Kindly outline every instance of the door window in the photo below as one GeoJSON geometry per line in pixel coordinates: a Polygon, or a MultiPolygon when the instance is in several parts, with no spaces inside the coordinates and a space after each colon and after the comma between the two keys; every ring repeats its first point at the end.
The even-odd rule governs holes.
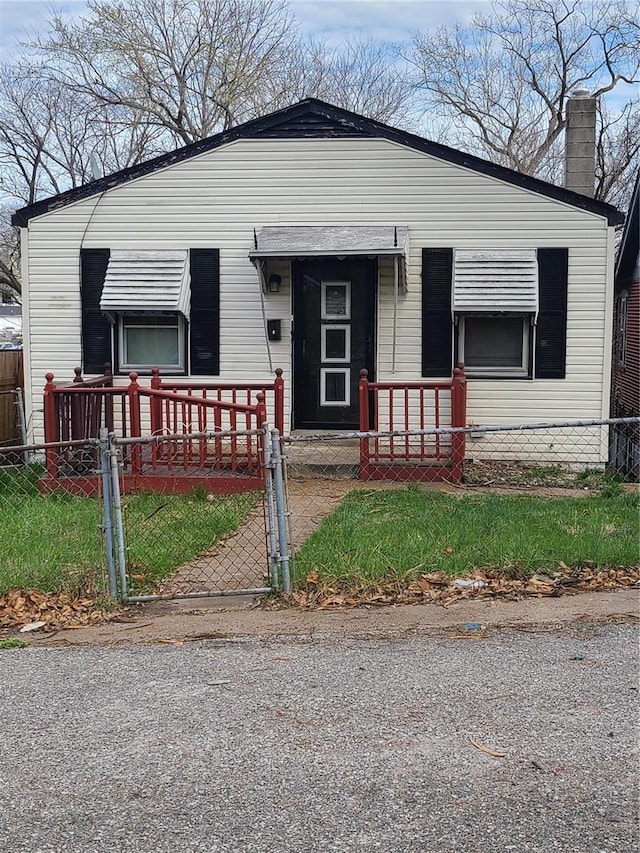
{"type": "Polygon", "coordinates": [[[351,282],[339,282],[323,281],[321,284],[321,319],[326,320],[348,320],[351,316],[351,282]]]}
{"type": "Polygon", "coordinates": [[[350,385],[349,378],[350,372],[348,368],[340,369],[335,369],[321,368],[320,373],[320,404],[323,406],[350,406],[350,385]]]}
{"type": "Polygon", "coordinates": [[[351,352],[350,337],[350,325],[340,324],[331,325],[323,324],[321,328],[321,362],[346,363],[350,362],[351,352]]]}

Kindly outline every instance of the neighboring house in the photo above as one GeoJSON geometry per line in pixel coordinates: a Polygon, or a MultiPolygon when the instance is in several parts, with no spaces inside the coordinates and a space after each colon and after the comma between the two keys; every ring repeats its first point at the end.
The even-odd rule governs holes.
{"type": "MultiPolygon", "coordinates": [[[[23,287],[28,384],[27,400],[37,435],[41,435],[41,395],[46,371],[67,382],[77,364],[97,375],[109,361],[117,376],[161,366],[162,373],[231,382],[266,381],[281,366],[286,383],[285,429],[349,429],[358,426],[358,377],[364,367],[372,380],[398,382],[451,378],[455,363],[464,362],[468,379],[468,423],[514,423],[608,416],[610,396],[614,228],[623,218],[612,206],[311,99],[18,211],[12,221],[22,229],[23,287]]],[[[589,462],[604,462],[607,445],[595,442],[589,462]]],[[[562,459],[561,442],[541,452],[544,458],[562,459]]]]}
{"type": "MultiPolygon", "coordinates": [[[[637,177],[618,253],[615,270],[614,325],[612,372],[611,415],[615,417],[640,416],[640,181],[640,170],[637,177]]],[[[623,425],[613,429],[611,436],[611,463],[623,474],[637,478],[640,474],[640,431],[636,425],[623,425]]]]}
{"type": "Polygon", "coordinates": [[[640,416],[640,197],[640,170],[636,182],[617,257],[615,273],[614,332],[612,372],[612,416],[640,416]]]}

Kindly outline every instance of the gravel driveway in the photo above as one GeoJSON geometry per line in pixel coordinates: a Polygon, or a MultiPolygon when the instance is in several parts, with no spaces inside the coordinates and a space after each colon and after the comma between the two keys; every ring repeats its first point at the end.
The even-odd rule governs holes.
{"type": "Polygon", "coordinates": [[[407,640],[247,640],[109,647],[33,648],[0,652],[1,685],[0,847],[10,853],[48,851],[208,851],[306,851],[372,851],[399,852],[496,851],[619,853],[637,850],[638,630],[630,624],[580,625],[549,632],[502,631],[480,639],[418,638],[407,640]],[[505,755],[494,757],[478,747],[505,755]]]}

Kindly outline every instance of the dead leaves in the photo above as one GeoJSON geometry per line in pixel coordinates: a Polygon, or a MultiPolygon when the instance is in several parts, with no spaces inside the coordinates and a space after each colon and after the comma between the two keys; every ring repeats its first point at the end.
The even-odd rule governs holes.
{"type": "Polygon", "coordinates": [[[557,571],[520,577],[498,570],[475,571],[465,584],[441,571],[426,573],[403,584],[396,577],[389,581],[361,588],[348,588],[336,582],[323,582],[316,571],[307,575],[307,586],[290,594],[285,600],[292,605],[305,609],[321,610],[399,604],[436,603],[445,607],[464,599],[500,599],[516,600],[528,597],[555,597],[582,592],[598,592],[640,586],[640,566],[596,569],[588,565],[578,568],[572,568],[561,562],[557,571]]]}
{"type": "Polygon", "coordinates": [[[0,629],[21,629],[38,623],[38,629],[47,630],[55,630],[63,628],[89,626],[103,621],[108,617],[104,611],[96,608],[96,600],[80,597],[73,597],[64,593],[48,594],[33,590],[25,590],[18,588],[12,588],[0,598],[0,629]]]}

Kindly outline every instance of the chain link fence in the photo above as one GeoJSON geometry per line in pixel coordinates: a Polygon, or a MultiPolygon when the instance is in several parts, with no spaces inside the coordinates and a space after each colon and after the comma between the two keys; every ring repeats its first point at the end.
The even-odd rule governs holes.
{"type": "Polygon", "coordinates": [[[26,445],[0,449],[0,595],[13,588],[34,589],[54,593],[63,591],[72,596],[99,595],[109,590],[104,547],[104,514],[98,448],[95,441],[58,444],[50,446],[26,445]],[[51,463],[54,454],[58,462],[59,479],[53,481],[47,472],[47,462],[51,463]]]}
{"type": "MultiPolygon", "coordinates": [[[[109,595],[116,600],[133,601],[271,591],[272,573],[277,571],[276,536],[268,537],[266,479],[262,448],[263,432],[255,431],[122,439],[104,432],[100,439],[20,446],[0,451],[0,596],[12,589],[36,589],[46,593],[93,596],[109,595]],[[267,550],[269,540],[273,548],[270,557],[267,550]]],[[[271,514],[272,523],[276,524],[276,509],[271,514]]]]}
{"type": "MultiPolygon", "coordinates": [[[[314,531],[343,504],[350,493],[422,488],[426,483],[455,494],[477,491],[575,495],[620,490],[620,475],[611,472],[611,453],[620,443],[619,435],[638,436],[640,419],[493,426],[386,433],[352,433],[281,436],[273,429],[119,439],[104,434],[98,439],[0,449],[0,593],[14,587],[94,595],[103,593],[128,601],[266,592],[276,588],[288,592],[294,585],[299,555],[315,549],[314,531]],[[442,447],[464,452],[459,459],[442,452],[442,447]]],[[[340,535],[350,539],[356,521],[345,512],[339,519],[340,535]]],[[[419,539],[423,531],[408,524],[405,536],[419,539]]],[[[374,551],[384,552],[386,542],[373,542],[374,551]]],[[[315,553],[307,566],[323,557],[315,553]]]]}
{"type": "MultiPolygon", "coordinates": [[[[627,465],[622,471],[610,453],[619,436],[638,436],[640,418],[510,425],[475,425],[464,428],[372,433],[294,434],[283,438],[287,470],[287,489],[290,515],[289,548],[298,578],[305,575],[309,566],[322,565],[322,554],[310,555],[317,542],[311,537],[315,530],[344,503],[346,496],[355,490],[373,492],[392,489],[431,488],[458,493],[484,491],[551,496],[613,493],[622,488],[620,481],[626,478],[637,482],[637,465],[627,465]],[[458,468],[450,450],[457,442],[461,453],[458,468]]],[[[349,525],[357,523],[341,508],[340,533],[346,543],[358,541],[349,525]]],[[[410,529],[407,535],[419,538],[422,531],[410,529]]],[[[339,574],[339,567],[332,565],[331,571],[339,574]]]]}

